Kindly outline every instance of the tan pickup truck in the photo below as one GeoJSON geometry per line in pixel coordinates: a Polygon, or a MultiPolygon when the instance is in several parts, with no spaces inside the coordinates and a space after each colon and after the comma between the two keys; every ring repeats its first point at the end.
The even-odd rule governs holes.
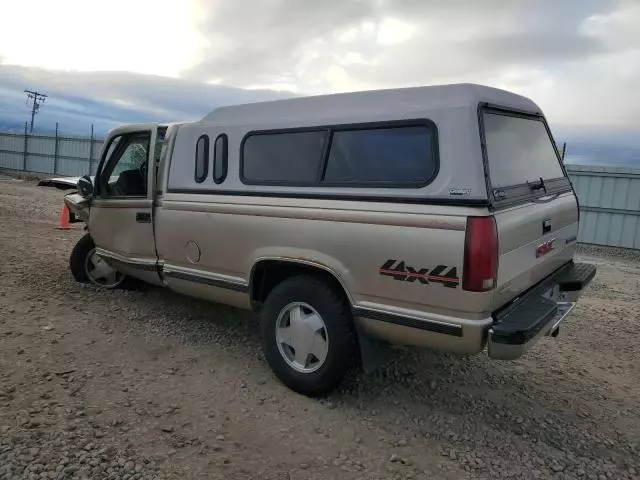
{"type": "Polygon", "coordinates": [[[88,226],[88,234],[77,243],[69,262],[75,279],[113,289],[140,280],[189,295],[259,312],[264,354],[275,375],[290,388],[308,395],[323,394],[336,387],[353,361],[375,364],[377,344],[395,344],[434,348],[466,355],[487,351],[493,359],[516,359],[545,335],[557,336],[559,326],[595,274],[595,266],[573,262],[579,218],[577,198],[560,159],[544,115],[533,101],[515,94],[478,85],[460,84],[307,97],[218,108],[199,121],[168,125],[140,124],[118,127],[108,134],[95,178],[83,177],[77,182],[78,193],[65,195],[65,203],[88,226]]]}

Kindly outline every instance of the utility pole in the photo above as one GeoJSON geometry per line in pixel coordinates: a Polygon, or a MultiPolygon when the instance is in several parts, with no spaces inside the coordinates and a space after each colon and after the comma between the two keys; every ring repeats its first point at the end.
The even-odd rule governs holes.
{"type": "Polygon", "coordinates": [[[37,114],[39,110],[40,104],[45,102],[47,95],[36,91],[24,90],[24,93],[26,93],[28,98],[33,100],[32,107],[31,115],[30,132],[34,131],[33,130],[34,122],[34,118],[36,114],[37,114]]]}

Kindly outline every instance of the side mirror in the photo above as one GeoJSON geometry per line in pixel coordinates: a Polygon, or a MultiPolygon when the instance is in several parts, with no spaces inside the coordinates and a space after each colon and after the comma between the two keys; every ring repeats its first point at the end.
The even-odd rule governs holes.
{"type": "Polygon", "coordinates": [[[78,180],[77,185],[78,191],[82,197],[87,198],[92,197],[94,190],[93,184],[91,179],[87,174],[78,180]]]}

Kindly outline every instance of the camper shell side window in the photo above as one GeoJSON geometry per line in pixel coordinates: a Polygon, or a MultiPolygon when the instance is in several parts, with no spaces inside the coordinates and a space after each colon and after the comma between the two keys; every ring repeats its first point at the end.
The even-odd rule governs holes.
{"type": "Polygon", "coordinates": [[[437,128],[433,122],[421,119],[415,120],[328,126],[280,130],[270,130],[250,132],[242,139],[240,155],[240,176],[243,183],[250,185],[278,185],[297,186],[354,187],[421,188],[434,181],[439,169],[439,161],[437,128]]]}
{"type": "Polygon", "coordinates": [[[196,183],[202,183],[206,178],[208,174],[209,162],[209,136],[203,133],[198,139],[196,143],[195,156],[195,167],[194,176],[196,183]]]}
{"type": "Polygon", "coordinates": [[[224,133],[217,136],[214,145],[213,181],[217,184],[221,184],[226,178],[228,166],[228,136],[224,133]]]}

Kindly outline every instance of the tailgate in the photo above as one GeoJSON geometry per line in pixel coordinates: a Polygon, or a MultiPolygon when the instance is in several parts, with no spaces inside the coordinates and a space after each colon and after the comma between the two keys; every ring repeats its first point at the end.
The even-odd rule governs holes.
{"type": "Polygon", "coordinates": [[[562,195],[546,203],[528,203],[497,212],[495,216],[499,241],[499,264],[496,293],[493,307],[498,308],[558,269],[572,259],[575,249],[578,226],[578,207],[572,192],[562,195]]]}
{"type": "Polygon", "coordinates": [[[493,108],[482,108],[481,113],[483,145],[497,227],[499,250],[499,265],[497,282],[492,307],[497,309],[571,260],[575,250],[578,229],[579,211],[577,201],[553,143],[550,131],[543,117],[493,108]]]}

